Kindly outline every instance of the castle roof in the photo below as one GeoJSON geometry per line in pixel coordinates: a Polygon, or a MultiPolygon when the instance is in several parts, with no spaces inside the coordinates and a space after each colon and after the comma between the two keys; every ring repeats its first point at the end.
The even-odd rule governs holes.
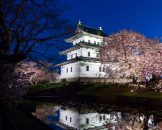
{"type": "Polygon", "coordinates": [[[57,64],[54,66],[56,67],[64,65],[71,63],[74,63],[80,61],[93,62],[100,62],[99,59],[99,58],[85,57],[84,57],[80,56],[82,57],[77,57],[73,59],[71,59],[67,61],[57,64]]]}
{"type": "Polygon", "coordinates": [[[103,32],[102,27],[99,27],[98,29],[83,25],[79,20],[78,26],[77,24],[77,29],[73,35],[73,36],[65,40],[67,42],[71,42],[72,44],[72,41],[84,35],[90,35],[95,36],[99,38],[102,38],[108,36],[103,32]]]}
{"type": "Polygon", "coordinates": [[[83,30],[85,32],[95,35],[106,37],[107,36],[103,31],[101,27],[98,29],[93,28],[88,26],[82,25],[81,23],[79,24],[78,25],[79,29],[83,30]]]}
{"type": "Polygon", "coordinates": [[[61,52],[59,53],[63,55],[68,53],[68,52],[81,48],[85,47],[83,48],[89,48],[98,49],[99,47],[100,46],[96,44],[94,45],[95,44],[90,44],[85,42],[81,42],[72,47],[68,49],[61,52]]]}

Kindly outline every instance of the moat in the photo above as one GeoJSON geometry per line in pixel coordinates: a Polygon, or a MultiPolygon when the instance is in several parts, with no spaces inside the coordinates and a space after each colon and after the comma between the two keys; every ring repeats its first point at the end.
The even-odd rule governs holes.
{"type": "Polygon", "coordinates": [[[77,102],[69,101],[67,102],[57,102],[49,103],[45,102],[41,103],[37,103],[36,110],[32,114],[38,118],[54,130],[161,130],[162,128],[162,110],[159,108],[151,107],[147,108],[138,106],[130,106],[132,107],[124,106],[120,106],[109,104],[99,104],[95,103],[89,104],[81,102],[77,102]]]}

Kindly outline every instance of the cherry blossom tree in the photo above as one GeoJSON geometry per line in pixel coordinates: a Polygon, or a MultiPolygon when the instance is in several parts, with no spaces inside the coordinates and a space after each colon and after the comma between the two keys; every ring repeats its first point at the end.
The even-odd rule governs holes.
{"type": "Polygon", "coordinates": [[[154,117],[153,115],[143,114],[138,114],[124,113],[128,116],[126,116],[119,120],[119,119],[114,122],[109,121],[109,120],[105,122],[105,127],[109,129],[107,130],[115,130],[113,129],[118,130],[149,130],[147,129],[151,128],[153,129],[158,127],[158,124],[156,127],[156,124],[154,122],[154,117]]]}
{"type": "Polygon", "coordinates": [[[150,80],[153,76],[158,77],[160,77],[162,70],[162,44],[160,44],[159,40],[146,38],[145,36],[140,34],[136,32],[124,30],[117,33],[111,35],[104,39],[104,41],[100,48],[100,59],[103,64],[107,64],[108,63],[112,64],[112,66],[108,66],[107,69],[107,73],[110,73],[108,78],[112,77],[121,78],[121,77],[128,78],[134,78],[139,80],[137,81],[142,81],[146,82],[150,80]],[[112,70],[115,65],[116,69],[112,70]]]}
{"type": "Polygon", "coordinates": [[[16,69],[16,72],[20,73],[24,73],[23,74],[28,76],[24,76],[27,78],[25,80],[23,77],[22,82],[24,81],[27,81],[29,85],[30,84],[35,85],[39,83],[44,81],[49,82],[54,82],[57,78],[57,73],[53,72],[49,72],[48,69],[41,66],[38,63],[34,62],[26,62],[28,63],[23,63],[18,65],[16,69]]]}
{"type": "Polygon", "coordinates": [[[5,89],[8,93],[9,92],[7,96],[8,96],[8,100],[13,100],[11,99],[16,98],[21,99],[26,93],[27,95],[28,87],[30,84],[34,85],[36,84],[44,81],[49,82],[54,82],[56,80],[57,76],[57,74],[52,72],[46,71],[48,70],[43,67],[39,67],[39,64],[35,62],[28,62],[24,63],[21,63],[17,64],[15,71],[12,75],[8,77],[10,81],[6,83],[10,86],[9,87],[5,89]],[[7,90],[8,89],[10,90],[7,90]]]}

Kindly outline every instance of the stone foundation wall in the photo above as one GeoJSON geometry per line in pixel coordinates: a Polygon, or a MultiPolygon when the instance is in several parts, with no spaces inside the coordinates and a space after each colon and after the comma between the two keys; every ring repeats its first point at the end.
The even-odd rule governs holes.
{"type": "Polygon", "coordinates": [[[80,81],[81,82],[95,83],[106,83],[110,82],[115,83],[127,83],[132,82],[132,79],[114,79],[100,78],[81,78],[80,81]]]}
{"type": "Polygon", "coordinates": [[[117,83],[128,83],[132,82],[132,79],[114,79],[100,78],[90,78],[86,77],[88,78],[74,78],[64,79],[60,80],[60,82],[63,81],[67,80],[65,81],[70,82],[78,82],[76,81],[83,83],[110,83],[108,82],[117,83]]]}

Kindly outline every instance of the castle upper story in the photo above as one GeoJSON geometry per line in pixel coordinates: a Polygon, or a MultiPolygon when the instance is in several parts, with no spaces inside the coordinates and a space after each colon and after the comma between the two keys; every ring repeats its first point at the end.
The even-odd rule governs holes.
{"type": "Polygon", "coordinates": [[[103,42],[103,38],[107,36],[103,31],[101,26],[100,28],[99,26],[99,29],[97,29],[83,25],[79,20],[79,24],[78,22],[77,28],[74,35],[71,37],[65,40],[67,42],[69,42],[73,44],[74,45],[81,43],[85,43],[96,46],[101,44],[103,42]]]}
{"type": "Polygon", "coordinates": [[[60,52],[60,54],[67,55],[67,60],[74,59],[78,57],[96,58],[99,58],[98,47],[102,44],[103,40],[103,38],[107,36],[103,31],[101,26],[97,29],[90,27],[84,25],[79,21],[77,28],[73,36],[65,40],[66,42],[71,43],[74,45],[70,48],[64,51],[60,52]]]}

